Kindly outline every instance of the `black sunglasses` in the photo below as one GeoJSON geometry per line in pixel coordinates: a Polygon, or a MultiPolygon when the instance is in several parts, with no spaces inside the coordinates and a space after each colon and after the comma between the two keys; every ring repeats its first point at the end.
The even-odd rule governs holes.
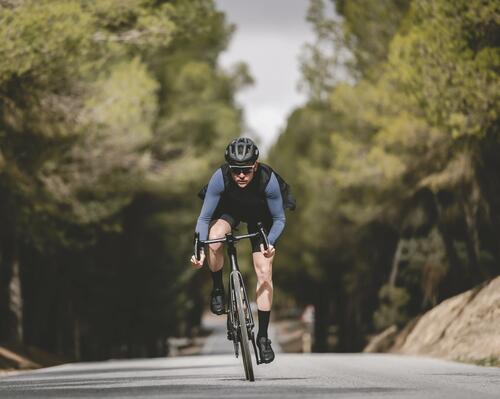
{"type": "Polygon", "coordinates": [[[238,175],[242,173],[246,175],[251,173],[252,171],[253,173],[253,166],[246,166],[240,167],[242,166],[230,166],[230,169],[233,174],[238,175]]]}

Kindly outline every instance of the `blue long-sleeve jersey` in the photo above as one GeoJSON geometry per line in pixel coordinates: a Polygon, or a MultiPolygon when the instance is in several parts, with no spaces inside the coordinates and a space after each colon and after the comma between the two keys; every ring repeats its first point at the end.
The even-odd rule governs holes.
{"type": "MultiPolygon", "coordinates": [[[[206,240],[208,236],[209,223],[213,220],[213,216],[223,196],[226,189],[225,187],[223,173],[220,167],[212,176],[207,187],[203,204],[196,226],[196,230],[200,235],[200,240],[206,240]]],[[[272,219],[272,224],[268,236],[269,241],[273,246],[281,234],[285,226],[285,214],[283,206],[283,200],[279,184],[275,174],[272,173],[264,191],[264,199],[272,219]]],[[[245,196],[245,191],[249,186],[241,189],[239,188],[241,195],[245,196]]],[[[233,204],[236,206],[246,206],[243,204],[233,204]]],[[[252,195],[249,190],[247,195],[252,195]]]]}

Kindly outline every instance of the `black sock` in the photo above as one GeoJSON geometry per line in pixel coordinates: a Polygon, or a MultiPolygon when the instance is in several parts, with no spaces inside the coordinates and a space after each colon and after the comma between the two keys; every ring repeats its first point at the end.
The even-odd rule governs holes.
{"type": "Polygon", "coordinates": [[[259,329],[258,330],[257,339],[261,337],[266,337],[267,339],[267,333],[270,317],[270,315],[271,311],[264,311],[258,310],[259,329]]]}
{"type": "Polygon", "coordinates": [[[215,272],[211,272],[212,277],[213,281],[213,288],[223,288],[223,282],[222,267],[219,271],[215,272]]]}

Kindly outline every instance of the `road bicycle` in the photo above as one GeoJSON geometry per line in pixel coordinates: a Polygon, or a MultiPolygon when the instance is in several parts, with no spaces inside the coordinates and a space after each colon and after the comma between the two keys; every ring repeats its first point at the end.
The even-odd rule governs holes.
{"type": "Polygon", "coordinates": [[[249,343],[251,341],[254,351],[257,366],[262,363],[256,345],[253,329],[255,325],[242,275],[239,270],[237,259],[237,253],[235,245],[237,241],[244,239],[256,237],[260,237],[264,246],[264,249],[268,249],[269,245],[268,237],[261,223],[257,223],[257,233],[235,236],[231,233],[225,235],[225,237],[202,241],[199,238],[199,233],[195,234],[194,245],[194,251],[196,259],[200,260],[200,253],[203,246],[214,243],[226,243],[231,270],[229,278],[229,289],[227,299],[227,316],[228,338],[233,341],[236,358],[239,357],[239,347],[240,345],[242,358],[246,379],[250,381],[255,381],[249,343]]]}

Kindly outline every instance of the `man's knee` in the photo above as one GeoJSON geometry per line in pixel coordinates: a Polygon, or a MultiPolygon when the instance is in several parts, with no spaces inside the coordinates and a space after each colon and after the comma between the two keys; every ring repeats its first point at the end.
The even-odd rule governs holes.
{"type": "MultiPolygon", "coordinates": [[[[210,230],[209,237],[210,241],[212,239],[221,238],[226,233],[223,233],[221,229],[220,229],[215,228],[210,230]]],[[[223,245],[222,243],[212,243],[214,244],[209,244],[209,249],[214,252],[220,251],[223,245]]]]}
{"type": "Polygon", "coordinates": [[[258,281],[261,284],[267,283],[272,285],[272,265],[273,264],[265,262],[267,263],[263,263],[255,265],[255,268],[258,281]]]}
{"type": "MultiPolygon", "coordinates": [[[[225,221],[221,219],[215,221],[213,225],[210,227],[208,236],[210,240],[224,237],[227,234],[231,231],[231,226],[225,221]]],[[[223,244],[221,243],[216,243],[212,244],[209,244],[209,249],[214,252],[218,251],[222,248],[223,244]]]]}

